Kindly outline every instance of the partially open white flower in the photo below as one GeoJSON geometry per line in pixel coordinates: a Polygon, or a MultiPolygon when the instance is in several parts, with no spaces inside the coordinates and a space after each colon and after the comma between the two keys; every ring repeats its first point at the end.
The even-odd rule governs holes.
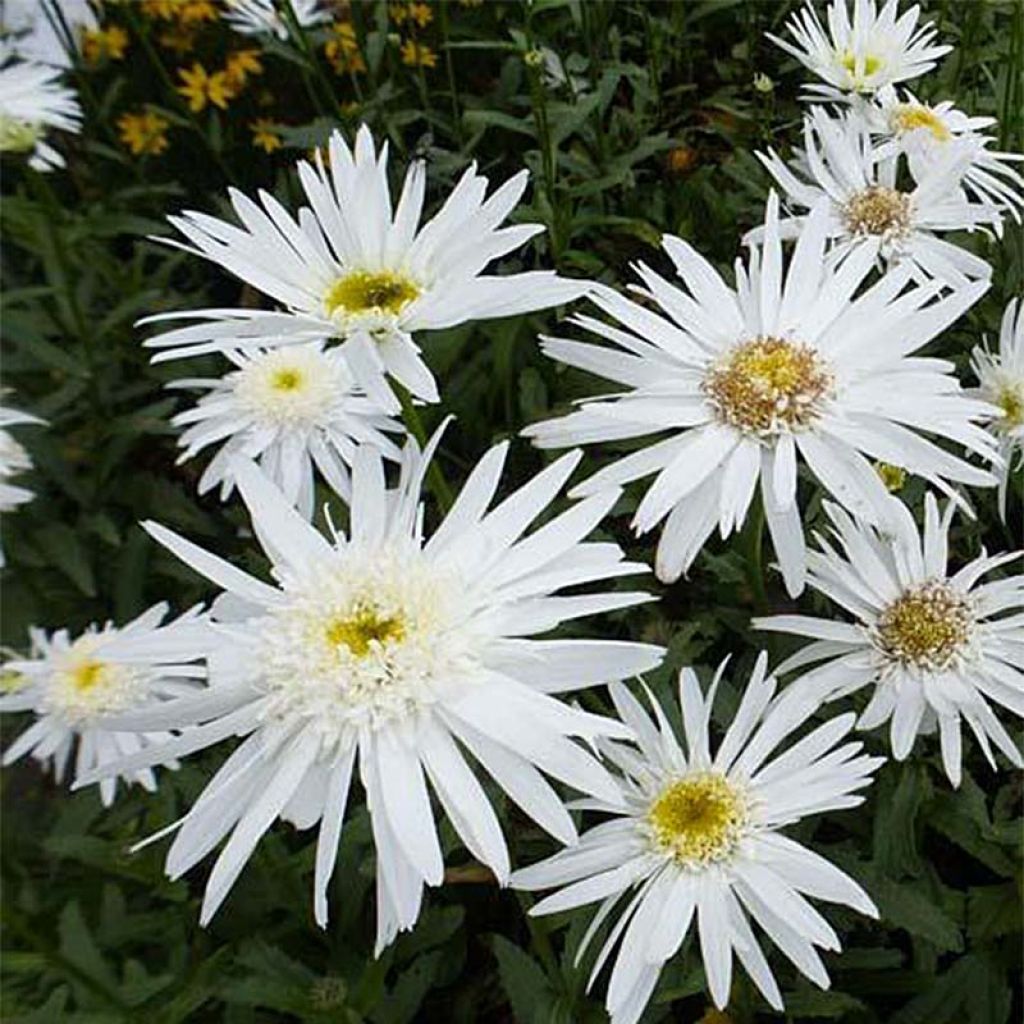
{"type": "Polygon", "coordinates": [[[235,735],[245,736],[183,820],[167,860],[167,872],[177,878],[229,836],[208,879],[201,920],[207,922],[222,902],[263,834],[279,816],[304,829],[319,826],[314,887],[315,920],[327,924],[327,895],[357,754],[377,851],[378,951],[418,918],[425,884],[440,885],[444,870],[427,781],[464,844],[503,884],[509,876],[508,855],[497,817],[466,757],[468,753],[529,816],[564,842],[575,841],[574,823],[541,771],[583,792],[610,797],[616,789],[606,770],[575,739],[628,733],[619,723],[572,708],[551,694],[636,675],[660,662],[663,651],[650,645],[598,640],[530,639],[575,618],[648,601],[648,594],[618,590],[560,596],[558,590],[646,571],[643,564],[626,562],[615,543],[582,543],[617,499],[613,491],[577,504],[528,535],[523,534],[558,494],[578,460],[578,453],[560,459],[491,510],[508,445],[497,445],[480,460],[441,525],[426,539],[420,493],[429,458],[408,441],[397,488],[388,489],[380,453],[364,445],[355,456],[349,535],[324,536],[304,520],[251,462],[235,468],[236,481],[273,568],[273,583],[262,582],[156,524],[146,526],[155,538],[226,591],[212,612],[222,644],[210,664],[210,689],[133,719],[136,728],[191,728],[178,740],[124,761],[122,771],[203,748],[235,735]]]}
{"type": "Polygon", "coordinates": [[[818,662],[826,663],[804,674],[796,684],[831,700],[870,686],[875,689],[857,724],[867,730],[889,721],[892,753],[900,761],[907,757],[918,734],[938,730],[944,767],[954,787],[961,779],[961,720],[967,723],[994,768],[990,739],[1018,768],[1023,762],[1017,745],[989,707],[989,700],[1024,716],[1024,574],[978,584],[983,575],[1022,556],[1020,552],[978,557],[952,574],[948,569],[948,532],[955,505],[950,503],[941,519],[936,499],[927,495],[922,535],[906,511],[895,533],[887,535],[854,520],[836,506],[827,506],[838,548],[819,537],[820,551],[809,554],[809,585],[832,599],[856,619],[854,623],[799,615],[775,616],[754,620],[754,627],[811,638],[815,641],[779,666],[780,674],[818,662]]]}
{"type": "MultiPolygon", "coordinates": [[[[120,772],[113,766],[120,759],[171,739],[171,733],[120,727],[119,715],[200,690],[206,673],[203,661],[214,639],[199,608],[163,625],[169,606],[160,603],[121,628],[107,622],[102,628],[93,626],[73,640],[66,628],[49,635],[38,629],[30,630],[32,648],[30,657],[9,659],[2,667],[3,681],[0,712],[34,711],[37,719],[4,751],[4,766],[29,753],[44,765],[51,762],[57,781],[62,781],[74,750],[74,778],[79,782],[88,771],[101,770],[100,795],[105,805],[112,803],[118,778],[129,784],[136,782],[153,791],[156,779],[150,767],[120,772]]],[[[155,758],[151,764],[170,764],[170,759],[155,758]]]]}
{"type": "Polygon", "coordinates": [[[673,285],[643,264],[636,267],[644,286],[633,289],[649,304],[644,307],[606,289],[593,299],[613,323],[580,316],[573,321],[610,345],[546,338],[542,347],[554,358],[619,384],[614,394],[583,401],[581,410],[524,430],[542,448],[599,443],[662,433],[664,438],[614,461],[575,489],[581,496],[657,473],[635,514],[634,527],[643,534],[665,520],[656,562],[659,578],[672,582],[687,570],[717,525],[723,538],[742,526],[759,485],[775,550],[790,594],[802,591],[805,568],[804,533],[797,487],[798,457],[838,501],[870,521],[885,522],[892,499],[868,459],[889,462],[948,490],[947,480],[991,487],[996,477],[935,445],[924,434],[943,437],[983,457],[994,457],[995,443],[975,421],[992,412],[990,404],[963,395],[947,361],[913,356],[983,295],[988,285],[979,282],[948,294],[938,283],[912,284],[904,267],[864,290],[875,256],[869,249],[853,250],[841,264],[825,259],[830,213],[821,203],[807,219],[787,266],[783,259],[776,194],[769,198],[763,250],[752,250],[747,268],[737,261],[735,291],[725,285],[714,268],[681,239],[665,235],[662,246],[677,268],[682,287],[673,285]]]}
{"type": "Polygon", "coordinates": [[[938,58],[951,51],[951,45],[935,45],[935,30],[931,23],[917,27],[920,9],[916,4],[898,16],[898,0],[886,0],[880,11],[875,0],[853,0],[851,13],[846,0],[832,0],[828,7],[826,25],[822,24],[814,5],[809,2],[789,19],[787,27],[795,42],[790,42],[769,33],[768,37],[820,78],[822,82],[804,86],[809,98],[842,100],[859,95],[869,95],[886,85],[914,79],[933,68],[938,58]]]}
{"type": "MultiPolygon", "coordinates": [[[[804,119],[805,151],[789,166],[772,150],[758,155],[784,193],[794,215],[781,223],[784,237],[796,237],[802,231],[806,213],[824,200],[828,202],[832,259],[840,260],[853,250],[867,250],[889,266],[905,263],[919,274],[955,285],[992,275],[988,262],[940,237],[940,233],[989,227],[1000,234],[1002,227],[1000,208],[989,202],[968,199],[961,186],[974,158],[974,147],[968,143],[949,146],[928,163],[918,163],[919,178],[911,189],[899,184],[900,153],[884,156],[874,147],[868,121],[858,112],[835,118],[819,107],[804,119]]],[[[748,233],[747,242],[760,240],[760,230],[748,233]]]]}
{"type": "Polygon", "coordinates": [[[989,428],[999,442],[999,455],[1004,462],[999,491],[999,513],[1005,521],[1007,496],[1011,474],[1020,472],[1024,462],[1024,300],[1016,299],[1008,303],[1001,322],[998,351],[992,353],[987,346],[974,348],[971,363],[980,385],[973,393],[990,404],[996,411],[988,419],[989,428]]]}
{"type": "Polygon", "coordinates": [[[181,380],[170,386],[209,389],[194,407],[173,417],[173,424],[187,427],[178,443],[185,449],[178,462],[192,458],[211,444],[222,445],[199,479],[200,494],[220,485],[222,499],[227,499],[233,491],[232,463],[239,455],[258,460],[262,468],[307,519],[313,516],[315,470],[347,501],[351,492],[349,470],[357,444],[371,444],[395,462],[401,458],[398,446],[383,432],[404,433],[404,427],[358,391],[340,348],[326,349],[319,342],[276,349],[225,353],[237,368],[221,378],[181,380]]]}
{"type": "Polygon", "coordinates": [[[63,157],[45,139],[52,129],[78,133],[80,129],[81,111],[73,91],[60,84],[61,71],[43,64],[14,61],[0,68],[0,153],[29,153],[28,165],[37,171],[48,171],[66,165],[63,157]]]}
{"type": "Polygon", "coordinates": [[[862,107],[873,134],[882,141],[877,155],[884,159],[902,153],[906,155],[912,176],[919,182],[927,179],[932,169],[940,165],[950,151],[956,149],[968,155],[960,186],[980,201],[989,203],[1019,222],[1024,205],[1024,178],[1010,165],[1024,160],[1024,155],[994,151],[990,147],[996,140],[984,131],[996,125],[995,118],[968,116],[948,100],[934,105],[924,103],[907,90],[901,91],[888,87],[879,91],[874,104],[862,107]]]}
{"type": "MultiPolygon", "coordinates": [[[[224,19],[239,33],[250,35],[272,34],[282,41],[288,39],[288,24],[275,0],[227,0],[227,8],[223,13],[224,19]]],[[[289,0],[297,22],[301,28],[308,28],[330,20],[330,14],[322,9],[318,0],[289,0]]]]}
{"type": "Polygon", "coordinates": [[[426,184],[425,164],[415,160],[408,172],[397,207],[393,208],[387,174],[388,146],[377,153],[368,127],[361,127],[352,152],[337,131],[330,140],[328,169],[317,154],[316,167],[301,161],[297,169],[309,203],[295,220],[270,194],[260,192],[261,206],[234,189],[230,195],[242,228],[198,212],[170,218],[189,244],[171,243],[211,260],[277,302],[283,310],[205,309],[157,315],[142,323],[182,319],[203,321],[150,339],[146,344],[162,349],[156,360],[252,346],[274,347],[331,337],[343,339],[343,350],[359,386],[387,412],[400,407],[385,378],[389,374],[416,397],[432,403],[439,400],[436,384],[412,337],[415,332],[445,328],[473,320],[509,316],[568,302],[584,293],[588,283],[562,279],[545,270],[491,277],[482,271],[544,229],[539,223],[499,227],[514,209],[527,186],[527,171],[520,172],[485,199],[488,181],[471,165],[433,218],[420,227],[426,184]]]}
{"type": "Polygon", "coordinates": [[[760,655],[740,704],[714,755],[710,738],[711,712],[724,662],[705,697],[692,670],[684,669],[678,683],[685,749],[652,694],[653,720],[621,683],[610,687],[619,715],[635,732],[636,746],[602,741],[598,748],[619,768],[615,798],[581,801],[581,806],[613,816],[584,833],[577,846],[513,874],[513,886],[528,889],[563,887],[534,906],[530,914],[553,913],[601,901],[575,956],[578,964],[601,925],[619,912],[592,969],[591,985],[618,945],[605,1002],[613,1024],[636,1024],[648,1003],[663,965],[677,953],[692,926],[697,928],[708,987],[715,1005],[723,1009],[730,997],[733,952],[773,1009],[783,1010],[782,997],[749,918],[801,972],[824,989],[830,981],[816,948],[839,951],[838,935],[805,897],[846,905],[877,918],[877,909],[860,886],[826,859],[781,832],[807,816],[859,805],[881,759],[865,756],[858,742],[841,743],[853,725],[854,715],[845,714],[818,726],[780,753],[775,752],[817,710],[817,703],[790,689],[777,698],[775,679],[765,678],[766,656],[760,655]]]}

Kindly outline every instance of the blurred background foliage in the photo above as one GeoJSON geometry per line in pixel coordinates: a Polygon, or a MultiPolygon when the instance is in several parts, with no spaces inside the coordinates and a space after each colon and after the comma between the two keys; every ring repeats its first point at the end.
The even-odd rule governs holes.
{"type": "MultiPolygon", "coordinates": [[[[429,161],[429,200],[435,205],[470,160],[498,182],[528,165],[533,187],[515,219],[544,222],[549,231],[506,268],[542,266],[624,287],[637,258],[667,270],[657,245],[662,230],[682,235],[728,271],[743,231],[761,221],[768,180],[752,151],[799,144],[801,70],[763,36],[780,31],[794,4],[745,0],[334,3],[334,22],[277,41],[241,35],[215,17],[161,17],[159,2],[106,3],[103,30],[71,72],[87,115],[82,135],[62,139],[68,170],[44,177],[7,163],[3,168],[2,330],[5,401],[47,419],[49,426],[18,428],[37,468],[22,480],[38,497],[4,522],[2,642],[23,649],[27,625],[80,629],[93,620],[124,620],[161,598],[181,609],[210,595],[200,580],[147,539],[136,523],[152,516],[260,573],[244,511],[194,492],[203,461],[178,466],[170,417],[186,400],[163,386],[174,378],[224,372],[217,357],[151,367],[134,320],[155,311],[256,301],[218,269],[149,240],[180,207],[226,215],[226,187],[269,190],[294,209],[300,197],[293,165],[339,126],[350,135],[362,120],[392,143],[396,175],[413,155],[429,161]]],[[[306,836],[280,824],[260,846],[225,907],[207,930],[197,926],[203,869],[173,884],[163,877],[161,844],[130,856],[127,847],[180,815],[223,755],[214,752],[164,773],[157,797],[133,790],[104,813],[94,792],[66,794],[28,762],[3,772],[2,1020],[14,1023],[227,1021],[231,1024],[289,1021],[581,1024],[608,1019],[572,960],[587,914],[527,919],[528,897],[498,889],[446,832],[449,873],[415,930],[373,960],[373,850],[364,810],[345,831],[326,932],[313,926],[309,880],[314,849],[306,836]]],[[[821,993],[773,954],[791,1020],[905,1024],[996,1024],[1021,1019],[1022,791],[1020,775],[993,773],[970,745],[961,790],[948,789],[932,742],[920,740],[910,763],[885,765],[863,808],[805,824],[800,833],[865,884],[883,912],[877,924],[829,908],[845,951],[826,957],[834,987],[821,993]]],[[[446,477],[458,482],[488,445],[596,390],[596,381],[541,358],[535,336],[555,329],[555,312],[453,329],[422,339],[445,403],[421,412],[428,429],[454,412],[440,457],[446,477]]],[[[743,679],[759,645],[782,657],[790,641],[752,633],[751,614],[792,607],[749,530],[726,546],[713,539],[686,580],[659,591],[661,602],[588,623],[592,632],[667,643],[670,657],[649,682],[663,695],[680,664],[710,665],[732,652],[735,678],[743,679]]],[[[916,91],[1000,120],[1000,149],[1024,151],[1024,1],[943,0],[922,5],[955,49],[916,91]]],[[[991,293],[936,344],[971,384],[967,354],[985,335],[994,340],[1003,304],[1024,286],[1024,232],[1010,224],[1004,238],[965,241],[996,267],[991,293]]],[[[738,976],[727,1016],[708,1009],[694,937],[665,972],[643,1021],[753,1022],[777,1019],[738,976]]],[[[956,526],[954,549],[962,557],[1021,545],[1019,473],[1015,511],[1002,526],[991,495],[976,495],[978,518],[956,526]]],[[[552,852],[548,839],[509,806],[502,810],[515,864],[552,852]]],[[[603,527],[638,557],[653,561],[654,536],[636,540],[627,527],[639,493],[632,489],[603,527]]],[[[513,448],[509,484],[532,475],[547,457],[522,443],[513,448]]],[[[808,524],[821,518],[808,480],[808,524]]],[[[918,503],[921,482],[908,481],[903,497],[918,503]]],[[[23,723],[3,722],[7,741],[23,723]]],[[[719,702],[723,720],[738,695],[719,702]]],[[[588,467],[612,453],[591,451],[588,467]]],[[[805,610],[828,608],[808,595],[805,610]]]]}

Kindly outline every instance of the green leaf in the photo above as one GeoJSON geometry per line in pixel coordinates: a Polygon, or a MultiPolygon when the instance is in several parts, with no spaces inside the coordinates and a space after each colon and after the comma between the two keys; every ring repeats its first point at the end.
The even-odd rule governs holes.
{"type": "Polygon", "coordinates": [[[501,936],[494,934],[491,938],[491,947],[498,962],[500,978],[518,1024],[546,1024],[557,1000],[557,993],[551,984],[542,967],[525,952],[501,936]]]}

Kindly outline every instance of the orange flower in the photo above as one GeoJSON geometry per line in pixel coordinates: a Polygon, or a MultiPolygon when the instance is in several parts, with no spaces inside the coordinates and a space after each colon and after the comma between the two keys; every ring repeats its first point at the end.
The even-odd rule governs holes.
{"type": "Polygon", "coordinates": [[[354,26],[351,22],[337,22],[331,26],[332,36],[325,44],[324,53],[337,74],[366,72],[366,65],[360,50],[354,26]]]}

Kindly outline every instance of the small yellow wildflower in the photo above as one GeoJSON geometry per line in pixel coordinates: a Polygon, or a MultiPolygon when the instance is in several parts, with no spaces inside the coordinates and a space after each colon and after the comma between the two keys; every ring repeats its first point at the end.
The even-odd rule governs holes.
{"type": "Polygon", "coordinates": [[[169,125],[168,121],[152,111],[145,111],[141,113],[123,113],[116,122],[121,140],[130,150],[133,155],[157,155],[165,151],[169,146],[166,134],[169,125]]]}
{"type": "Polygon", "coordinates": [[[408,4],[408,15],[409,19],[415,22],[422,29],[427,27],[433,20],[433,12],[427,3],[419,2],[414,2],[408,4]]]}
{"type": "Polygon", "coordinates": [[[217,10],[211,0],[143,0],[142,9],[148,17],[166,21],[176,21],[182,24],[191,24],[202,21],[217,21],[217,10]]]}
{"type": "Polygon", "coordinates": [[[697,165],[699,160],[697,152],[692,148],[684,145],[675,147],[668,152],[666,160],[667,168],[670,174],[679,175],[687,173],[697,165]]]}
{"type": "Polygon", "coordinates": [[[430,47],[413,39],[407,39],[401,46],[400,56],[403,64],[413,67],[435,68],[437,63],[437,57],[430,47]]]}
{"type": "Polygon", "coordinates": [[[403,24],[409,17],[409,11],[407,3],[391,3],[388,7],[388,11],[390,20],[399,25],[403,24]]]}
{"type": "Polygon", "coordinates": [[[194,28],[175,25],[160,33],[158,40],[160,45],[182,56],[192,51],[194,47],[196,37],[194,28]]]}
{"type": "Polygon", "coordinates": [[[332,37],[325,42],[324,53],[337,74],[366,72],[366,64],[361,54],[354,25],[350,22],[335,22],[331,27],[332,37]]]}
{"type": "Polygon", "coordinates": [[[226,109],[228,101],[236,95],[225,71],[220,71],[209,75],[200,63],[195,62],[191,69],[179,68],[177,72],[183,83],[176,90],[188,100],[190,111],[200,112],[210,103],[221,109],[226,109]]]}
{"type": "Polygon", "coordinates": [[[231,87],[236,90],[240,90],[244,86],[249,75],[260,75],[263,71],[263,66],[259,57],[260,51],[256,49],[242,49],[229,54],[226,60],[224,71],[231,87]]]}
{"type": "Polygon", "coordinates": [[[281,137],[274,129],[274,122],[268,119],[258,119],[250,123],[249,127],[253,134],[253,144],[269,154],[282,147],[283,143],[281,137]]]}
{"type": "Polygon", "coordinates": [[[124,59],[129,39],[127,32],[118,25],[112,25],[107,28],[102,28],[95,30],[86,30],[82,37],[82,49],[83,55],[89,64],[98,64],[102,59],[119,60],[124,59]]]}

